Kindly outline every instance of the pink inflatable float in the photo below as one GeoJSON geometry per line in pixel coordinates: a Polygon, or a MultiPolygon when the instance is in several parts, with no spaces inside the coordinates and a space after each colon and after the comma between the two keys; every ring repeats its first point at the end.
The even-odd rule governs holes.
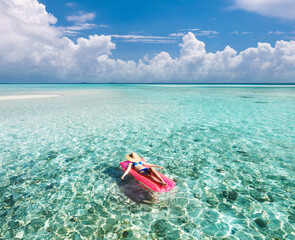
{"type": "MultiPolygon", "coordinates": [[[[158,172],[161,177],[167,184],[167,186],[164,186],[159,183],[157,183],[153,181],[148,177],[140,174],[131,168],[130,173],[138,180],[144,184],[151,189],[157,192],[165,192],[169,191],[174,188],[174,187],[176,184],[174,181],[165,176],[159,172],[158,172]]],[[[124,161],[120,163],[121,167],[125,170],[127,169],[129,163],[132,163],[129,161],[124,161]]],[[[145,162],[143,158],[141,158],[141,160],[143,164],[143,166],[145,162]]]]}

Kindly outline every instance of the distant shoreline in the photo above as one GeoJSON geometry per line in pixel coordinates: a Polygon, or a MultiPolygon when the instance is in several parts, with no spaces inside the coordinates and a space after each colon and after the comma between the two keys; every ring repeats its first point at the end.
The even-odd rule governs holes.
{"type": "Polygon", "coordinates": [[[6,84],[13,85],[26,84],[30,85],[35,85],[52,84],[74,85],[72,84],[80,85],[123,85],[121,84],[128,85],[295,85],[295,83],[86,83],[83,82],[79,83],[0,83],[0,85],[8,85],[6,84]]]}

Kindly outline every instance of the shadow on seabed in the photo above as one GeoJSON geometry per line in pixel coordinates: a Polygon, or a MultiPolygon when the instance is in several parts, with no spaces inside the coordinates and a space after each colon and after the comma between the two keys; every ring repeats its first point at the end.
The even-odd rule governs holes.
{"type": "Polygon", "coordinates": [[[115,180],[121,192],[123,192],[127,198],[128,197],[131,200],[137,203],[145,204],[150,203],[157,203],[154,193],[142,184],[136,180],[130,174],[124,178],[124,180],[120,179],[123,174],[123,172],[119,169],[121,168],[116,168],[108,167],[103,173],[107,174],[115,180]]]}

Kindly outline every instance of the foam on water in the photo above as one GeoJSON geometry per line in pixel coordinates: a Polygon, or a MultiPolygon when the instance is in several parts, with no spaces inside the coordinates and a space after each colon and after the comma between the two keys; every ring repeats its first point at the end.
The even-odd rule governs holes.
{"type": "Polygon", "coordinates": [[[7,239],[172,239],[295,239],[295,167],[294,150],[295,88],[208,87],[192,86],[177,87],[128,85],[59,85],[24,87],[2,86],[1,95],[24,94],[59,94],[59,98],[49,98],[2,101],[0,107],[0,238],[7,239]],[[145,190],[129,175],[124,181],[120,179],[122,172],[119,165],[127,152],[135,151],[149,162],[165,167],[164,174],[178,182],[175,189],[169,193],[158,194],[145,190]]]}

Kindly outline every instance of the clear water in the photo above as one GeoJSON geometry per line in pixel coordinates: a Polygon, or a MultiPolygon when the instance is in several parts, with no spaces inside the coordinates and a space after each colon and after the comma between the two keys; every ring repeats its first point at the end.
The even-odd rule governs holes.
{"type": "Polygon", "coordinates": [[[0,239],[223,239],[295,239],[295,131],[295,87],[210,86],[130,85],[0,85],[1,95],[51,93],[60,94],[60,97],[35,99],[0,101],[0,239]],[[121,180],[122,171],[118,165],[131,150],[136,152],[150,162],[165,167],[164,174],[178,182],[171,192],[159,194],[145,190],[131,175],[121,180]]]}

